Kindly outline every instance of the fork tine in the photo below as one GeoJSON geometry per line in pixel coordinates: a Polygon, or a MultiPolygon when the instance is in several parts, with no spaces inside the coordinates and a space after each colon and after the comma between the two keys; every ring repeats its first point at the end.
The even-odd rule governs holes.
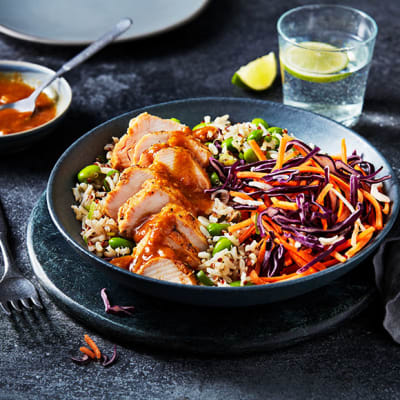
{"type": "Polygon", "coordinates": [[[7,304],[8,303],[4,303],[0,302],[0,308],[6,315],[10,316],[11,314],[11,312],[7,304]]]}
{"type": "Polygon", "coordinates": [[[24,307],[29,310],[32,310],[32,308],[29,303],[28,299],[21,299],[21,302],[24,307]]]}
{"type": "Polygon", "coordinates": [[[30,299],[35,306],[40,309],[43,309],[43,306],[40,300],[40,299],[37,294],[32,296],[31,295],[30,299]]]}
{"type": "Polygon", "coordinates": [[[11,306],[18,312],[22,312],[22,310],[19,305],[17,301],[10,301],[11,306]]]}

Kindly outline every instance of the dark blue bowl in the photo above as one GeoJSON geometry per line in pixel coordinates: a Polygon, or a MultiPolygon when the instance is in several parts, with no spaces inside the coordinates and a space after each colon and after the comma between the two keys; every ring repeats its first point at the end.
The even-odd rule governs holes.
{"type": "Polygon", "coordinates": [[[318,288],[328,283],[351,270],[372,253],[392,228],[399,210],[399,188],[394,172],[383,156],[363,138],[351,130],[331,120],[306,111],[276,103],[249,99],[221,98],[198,98],[168,102],[138,109],[115,118],[95,128],[83,136],[68,148],[56,164],[51,173],[47,189],[47,199],[50,215],[55,225],[69,244],[96,267],[107,271],[110,277],[131,288],[144,293],[178,302],[212,306],[245,306],[279,301],[300,295],[318,288]],[[377,167],[383,166],[383,174],[392,174],[392,179],[385,184],[386,191],[393,202],[392,210],[384,228],[366,248],[348,261],[309,276],[296,280],[260,286],[228,288],[197,286],[189,286],[161,281],[134,274],[114,266],[88,251],[80,235],[80,222],[75,219],[71,206],[74,202],[71,189],[75,185],[77,172],[83,167],[91,163],[103,150],[104,145],[111,141],[112,136],[121,136],[126,130],[130,119],[144,111],[166,118],[176,117],[189,126],[197,124],[206,115],[218,116],[228,114],[233,122],[249,121],[256,117],[261,117],[273,125],[283,127],[307,143],[313,143],[331,154],[339,153],[341,138],[346,138],[347,147],[350,152],[354,149],[377,167]]]}

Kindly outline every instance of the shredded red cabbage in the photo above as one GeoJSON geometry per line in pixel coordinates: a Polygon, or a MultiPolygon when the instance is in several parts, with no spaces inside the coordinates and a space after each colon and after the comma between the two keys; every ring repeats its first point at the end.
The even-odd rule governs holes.
{"type": "Polygon", "coordinates": [[[105,307],[105,311],[106,313],[111,314],[122,316],[134,316],[133,312],[136,308],[133,306],[121,306],[117,305],[111,306],[106,290],[106,288],[102,288],[104,289],[101,289],[101,297],[103,301],[105,307]]]}

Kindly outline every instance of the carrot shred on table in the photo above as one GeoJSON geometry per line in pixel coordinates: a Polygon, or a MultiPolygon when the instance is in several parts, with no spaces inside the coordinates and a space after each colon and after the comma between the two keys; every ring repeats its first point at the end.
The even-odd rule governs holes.
{"type": "Polygon", "coordinates": [[[86,342],[93,351],[95,355],[96,358],[99,359],[101,358],[101,353],[98,347],[92,339],[86,334],[85,333],[84,338],[86,342]]]}
{"type": "Polygon", "coordinates": [[[79,348],[80,351],[85,354],[92,359],[96,359],[96,357],[95,353],[86,347],[83,346],[79,348]]]}
{"type": "Polygon", "coordinates": [[[255,140],[249,140],[248,142],[251,148],[256,155],[257,157],[260,161],[264,161],[267,159],[264,153],[259,146],[255,140]]]}

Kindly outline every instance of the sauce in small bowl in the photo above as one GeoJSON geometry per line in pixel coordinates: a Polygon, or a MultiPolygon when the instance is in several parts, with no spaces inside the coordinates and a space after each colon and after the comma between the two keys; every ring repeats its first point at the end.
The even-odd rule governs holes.
{"type": "MultiPolygon", "coordinates": [[[[50,134],[66,114],[72,99],[72,91],[67,81],[63,78],[58,78],[46,88],[37,101],[37,108],[33,114],[29,115],[12,110],[4,110],[0,111],[0,154],[8,154],[14,152],[23,150],[50,134]]],[[[12,102],[28,96],[32,91],[43,83],[49,76],[56,72],[40,65],[22,61],[4,60],[0,60],[0,105],[12,102]]]]}
{"type": "MultiPolygon", "coordinates": [[[[20,112],[14,109],[6,109],[0,111],[0,135],[6,135],[31,129],[40,126],[54,118],[56,115],[56,104],[54,100],[49,97],[46,93],[42,92],[38,97],[36,101],[36,107],[34,113],[24,112],[20,112]]],[[[0,106],[4,104],[12,103],[27,97],[32,93],[35,89],[24,82],[20,74],[16,74],[9,78],[0,76],[0,106]]]]}

